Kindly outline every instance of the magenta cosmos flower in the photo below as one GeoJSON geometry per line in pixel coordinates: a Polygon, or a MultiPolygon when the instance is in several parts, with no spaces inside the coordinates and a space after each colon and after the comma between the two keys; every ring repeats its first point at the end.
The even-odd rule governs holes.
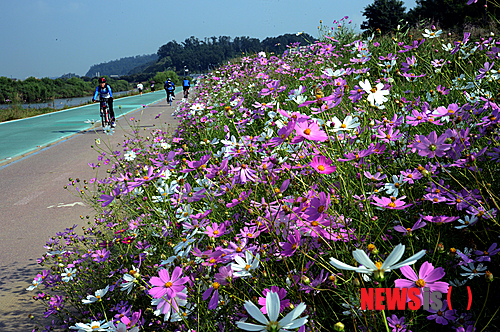
{"type": "Polygon", "coordinates": [[[171,277],[167,269],[159,270],[159,277],[152,277],[149,281],[152,285],[157,287],[152,288],[147,292],[155,298],[161,298],[167,295],[167,300],[170,300],[176,296],[180,292],[185,288],[184,284],[190,279],[187,277],[180,278],[182,274],[182,268],[178,267],[175,267],[174,271],[173,271],[171,277]]]}
{"type": "Polygon", "coordinates": [[[267,293],[272,292],[277,293],[280,301],[280,306],[279,311],[281,312],[287,307],[290,305],[290,300],[286,299],[285,298],[287,294],[287,292],[284,288],[280,288],[277,286],[271,286],[271,290],[267,288],[263,290],[263,297],[259,297],[258,301],[259,305],[261,305],[262,306],[261,311],[263,314],[267,314],[266,301],[266,299],[267,293]]]}
{"type": "Polygon", "coordinates": [[[378,198],[380,197],[373,196],[373,200],[376,201],[371,203],[371,204],[384,208],[390,209],[401,210],[412,205],[413,204],[407,204],[402,200],[407,196],[403,196],[397,199],[395,197],[391,196],[390,198],[384,197],[378,198]]]}
{"type": "Polygon", "coordinates": [[[451,149],[451,145],[444,143],[448,136],[444,134],[438,138],[436,132],[434,131],[427,136],[423,135],[418,135],[418,142],[414,143],[413,147],[417,149],[420,156],[427,157],[431,158],[436,156],[441,157],[445,155],[447,150],[451,149]]]}
{"type": "Polygon", "coordinates": [[[432,264],[428,262],[424,262],[421,266],[418,275],[415,272],[411,267],[405,266],[400,268],[401,273],[410,280],[402,279],[397,279],[395,282],[395,286],[399,288],[411,288],[415,287],[420,288],[421,292],[418,296],[422,302],[423,300],[423,288],[429,288],[430,292],[438,291],[443,294],[448,292],[449,284],[438,280],[445,276],[444,270],[442,267],[434,268],[432,264]]]}
{"type": "Polygon", "coordinates": [[[314,121],[303,119],[301,119],[296,122],[295,128],[297,135],[292,141],[292,143],[299,143],[305,139],[315,141],[325,141],[329,138],[326,133],[320,129],[319,125],[314,121]]]}
{"type": "Polygon", "coordinates": [[[310,164],[310,166],[314,168],[318,173],[326,174],[330,174],[336,171],[336,167],[335,165],[331,166],[331,164],[334,162],[330,159],[323,156],[318,156],[318,155],[314,157],[310,164]]]}

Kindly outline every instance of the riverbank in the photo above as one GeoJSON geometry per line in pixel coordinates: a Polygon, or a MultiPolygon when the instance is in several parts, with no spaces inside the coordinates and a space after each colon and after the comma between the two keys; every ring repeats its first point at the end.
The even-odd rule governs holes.
{"type": "MultiPolygon", "coordinates": [[[[28,106],[33,106],[28,104],[22,105],[12,105],[11,107],[2,109],[0,106],[0,122],[8,121],[26,118],[72,108],[90,104],[92,96],[85,96],[87,97],[82,97],[66,99],[60,99],[48,104],[48,105],[52,104],[52,107],[25,107],[28,106]],[[77,99],[81,101],[71,104],[70,101],[77,99]],[[68,103],[62,104],[64,100],[68,103]]],[[[134,90],[124,91],[115,93],[116,98],[114,98],[115,101],[121,98],[139,94],[135,88],[134,90]]]]}

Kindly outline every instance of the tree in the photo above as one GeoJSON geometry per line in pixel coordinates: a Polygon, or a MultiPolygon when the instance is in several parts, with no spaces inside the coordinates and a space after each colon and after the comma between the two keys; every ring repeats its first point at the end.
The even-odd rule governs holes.
{"type": "MultiPolygon", "coordinates": [[[[467,5],[466,1],[458,0],[417,0],[415,8],[411,9],[408,14],[408,19],[412,25],[416,25],[420,21],[424,20],[437,25],[443,29],[462,28],[465,22],[477,25],[481,25],[485,23],[485,15],[484,2],[479,1],[470,5],[467,5]]],[[[488,10],[491,15],[496,16],[496,6],[491,6],[488,10]]]]}
{"type": "Polygon", "coordinates": [[[368,19],[361,24],[361,29],[371,30],[380,29],[381,33],[386,33],[395,29],[400,22],[406,19],[405,7],[403,6],[403,2],[399,0],[377,0],[372,4],[368,5],[364,10],[362,14],[368,19]]]}

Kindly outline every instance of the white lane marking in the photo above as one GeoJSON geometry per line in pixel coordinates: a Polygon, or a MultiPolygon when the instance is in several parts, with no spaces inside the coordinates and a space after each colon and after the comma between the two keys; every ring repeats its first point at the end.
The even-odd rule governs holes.
{"type": "Polygon", "coordinates": [[[49,210],[49,208],[58,207],[74,207],[76,205],[85,206],[85,204],[81,202],[73,202],[75,203],[70,203],[66,204],[62,203],[58,203],[57,205],[52,205],[47,207],[49,210]]]}

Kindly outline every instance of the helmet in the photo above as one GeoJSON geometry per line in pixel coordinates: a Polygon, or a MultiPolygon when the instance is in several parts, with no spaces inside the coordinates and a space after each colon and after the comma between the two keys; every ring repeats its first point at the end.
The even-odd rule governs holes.
{"type": "Polygon", "coordinates": [[[99,78],[98,82],[101,83],[106,83],[106,78],[104,77],[100,77],[102,78],[99,78]]]}
{"type": "Polygon", "coordinates": [[[170,78],[167,78],[167,81],[170,81],[170,78]]]}

